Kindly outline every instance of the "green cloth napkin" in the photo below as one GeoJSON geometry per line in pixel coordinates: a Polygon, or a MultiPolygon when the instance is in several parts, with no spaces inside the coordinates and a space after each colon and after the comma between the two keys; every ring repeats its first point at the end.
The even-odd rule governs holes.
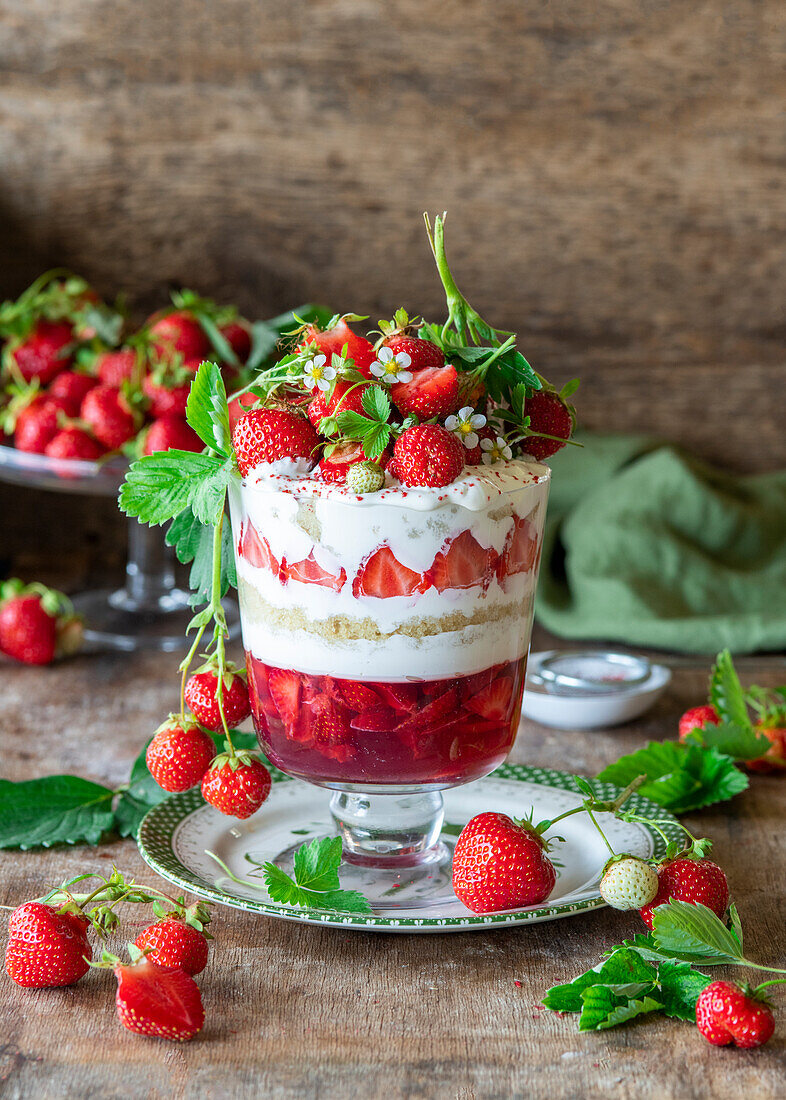
{"type": "Polygon", "coordinates": [[[565,638],[606,640],[687,652],[713,653],[726,646],[737,653],[786,648],[786,471],[742,478],[713,469],[674,447],[648,437],[584,435],[584,448],[566,447],[550,461],[553,470],[536,610],[539,621],[550,631],[565,638]]]}

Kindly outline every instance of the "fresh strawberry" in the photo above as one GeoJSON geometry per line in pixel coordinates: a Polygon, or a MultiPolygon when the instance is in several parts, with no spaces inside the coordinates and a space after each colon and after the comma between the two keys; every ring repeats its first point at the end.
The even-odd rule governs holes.
{"type": "Polygon", "coordinates": [[[80,411],[80,419],[87,424],[97,441],[110,450],[118,450],[135,435],[138,427],[138,421],[121,391],[106,385],[100,385],[89,391],[84,397],[80,411]]]}
{"type": "Polygon", "coordinates": [[[252,410],[241,417],[232,432],[232,439],[241,476],[245,477],[253,467],[260,463],[271,463],[283,458],[301,458],[313,460],[315,452],[320,443],[320,438],[309,420],[296,412],[286,410],[261,408],[252,410]]]}
{"type": "Polygon", "coordinates": [[[573,424],[570,409],[556,392],[540,390],[526,399],[525,414],[530,417],[529,434],[523,445],[528,453],[539,461],[551,456],[563,447],[572,434],[573,424]],[[555,439],[539,437],[537,433],[559,437],[555,439]]]}
{"type": "Polygon", "coordinates": [[[95,462],[105,453],[105,448],[98,443],[93,437],[81,428],[71,426],[58,431],[46,447],[45,454],[50,458],[77,460],[95,462]]]}
{"type": "Polygon", "coordinates": [[[359,462],[352,463],[346,473],[345,483],[349,491],[359,496],[378,492],[385,486],[385,473],[383,467],[377,462],[364,460],[359,462]]]}
{"type": "Polygon", "coordinates": [[[716,725],[720,724],[720,718],[713,705],[704,705],[691,708],[683,714],[679,721],[679,740],[684,741],[693,729],[703,730],[708,725],[716,725]]]}
{"type": "Polygon", "coordinates": [[[87,921],[76,913],[60,912],[48,905],[37,902],[27,902],[13,911],[9,921],[9,936],[5,957],[6,971],[13,981],[22,987],[39,988],[72,985],[88,972],[92,951],[86,936],[87,921]]]}
{"type": "Polygon", "coordinates": [[[318,428],[322,418],[333,416],[340,412],[349,411],[355,412],[365,416],[368,415],[362,405],[362,396],[369,384],[338,380],[335,385],[332,394],[328,397],[319,390],[308,405],[307,414],[314,427],[318,428]]]}
{"type": "Polygon", "coordinates": [[[532,571],[536,566],[538,558],[539,544],[536,527],[528,518],[523,518],[513,514],[513,526],[509,533],[497,566],[498,579],[502,582],[505,577],[532,571]]]}
{"type": "Polygon", "coordinates": [[[268,688],[271,697],[281,719],[288,733],[295,728],[299,715],[301,702],[302,684],[300,677],[297,672],[278,668],[269,669],[268,688]]]}
{"type": "Polygon", "coordinates": [[[219,327],[219,330],[229,344],[238,360],[242,363],[246,362],[250,354],[252,344],[251,335],[247,323],[239,319],[219,327]]]}
{"type": "Polygon", "coordinates": [[[116,998],[117,1013],[121,1024],[130,1032],[177,1041],[190,1041],[204,1026],[204,1011],[199,989],[191,976],[183,969],[162,967],[144,957],[132,965],[117,964],[113,969],[118,982],[116,998]]]}
{"type": "Polygon", "coordinates": [[[349,326],[345,319],[341,318],[333,328],[322,331],[311,324],[304,329],[300,349],[314,345],[320,353],[325,354],[329,363],[333,354],[341,355],[345,354],[347,358],[352,359],[357,370],[365,376],[369,378],[369,367],[375,358],[373,345],[367,339],[356,334],[349,326]]]}
{"type": "Polygon", "coordinates": [[[327,571],[316,562],[312,551],[307,558],[295,563],[285,562],[281,565],[283,572],[287,578],[301,583],[318,585],[331,588],[335,591],[340,591],[346,581],[346,572],[342,567],[337,574],[327,571]]]}
{"type": "Polygon", "coordinates": [[[63,321],[52,321],[40,319],[34,325],[31,331],[25,337],[10,341],[5,350],[8,361],[12,371],[16,370],[27,383],[36,378],[41,385],[47,385],[61,371],[67,368],[71,359],[68,346],[74,342],[74,334],[71,324],[63,321]]]}
{"type": "Polygon", "coordinates": [[[74,614],[69,600],[61,593],[38,584],[25,586],[17,578],[0,585],[0,651],[20,662],[37,665],[49,664],[56,656],[75,651],[81,643],[81,619],[74,614]]]}
{"type": "Polygon", "coordinates": [[[732,1043],[741,1049],[751,1049],[761,1046],[771,1038],[775,1027],[774,1017],[769,1005],[746,992],[736,984],[724,981],[715,981],[708,985],[699,995],[696,1006],[696,1022],[699,1030],[709,1043],[716,1046],[724,1046],[732,1043]]]}
{"type": "Polygon", "coordinates": [[[29,453],[44,454],[47,446],[58,432],[60,421],[65,412],[62,402],[56,399],[52,401],[40,394],[41,400],[35,399],[17,415],[14,437],[14,445],[18,450],[29,453]]]}
{"type": "Polygon", "coordinates": [[[439,368],[428,368],[414,372],[411,381],[394,383],[390,388],[391,397],[396,408],[405,416],[413,414],[425,421],[434,417],[442,418],[455,411],[458,406],[459,388],[459,378],[455,367],[449,364],[439,368]]]}
{"type": "Polygon", "coordinates": [[[153,319],[148,328],[152,347],[158,358],[164,359],[173,357],[178,353],[184,360],[193,359],[201,360],[209,356],[211,349],[210,341],[196,317],[187,310],[176,310],[153,319]]]}
{"type": "Polygon", "coordinates": [[[380,345],[388,347],[395,353],[404,352],[410,357],[411,365],[409,369],[413,372],[418,372],[425,369],[438,370],[444,366],[445,360],[443,351],[433,343],[417,337],[402,332],[398,332],[384,338],[380,345]]]}
{"type": "Polygon", "coordinates": [[[470,531],[466,530],[448,542],[446,546],[437,555],[429,574],[433,584],[440,592],[450,588],[464,589],[479,586],[487,588],[494,576],[497,560],[497,556],[493,548],[483,549],[470,531]]]}
{"type": "Polygon", "coordinates": [[[174,416],[185,419],[187,402],[195,372],[190,365],[176,365],[165,363],[158,366],[142,380],[142,391],[150,402],[149,415],[155,419],[167,416],[174,416]]]}
{"type": "Polygon", "coordinates": [[[243,529],[240,540],[239,553],[252,567],[265,569],[276,575],[280,573],[280,566],[278,561],[272,553],[268,541],[258,534],[252,523],[248,522],[243,529]]]}
{"type": "Polygon", "coordinates": [[[623,911],[638,909],[651,903],[656,895],[658,887],[658,878],[656,870],[647,861],[637,857],[625,856],[614,858],[607,863],[598,888],[602,898],[612,908],[623,911]]]}
{"type": "Polygon", "coordinates": [[[46,392],[46,396],[50,399],[56,399],[62,403],[62,407],[67,415],[74,417],[78,415],[83,400],[87,393],[98,385],[98,381],[94,377],[74,371],[68,370],[59,374],[51,384],[46,392]]]}
{"type": "Polygon", "coordinates": [[[146,958],[161,967],[182,969],[192,976],[204,970],[208,960],[208,942],[204,934],[186,920],[176,916],[170,915],[157,921],[142,931],[135,940],[135,946],[146,953],[146,958]]]}
{"type": "Polygon", "coordinates": [[[228,752],[217,756],[203,777],[201,787],[203,797],[223,814],[244,820],[255,813],[268,797],[271,787],[271,775],[257,756],[244,751],[234,753],[228,752]]]}
{"type": "Polygon", "coordinates": [[[529,823],[519,823],[501,813],[486,812],[475,817],[464,827],[457,841],[453,857],[453,888],[460,901],[474,913],[493,912],[538,904],[548,898],[555,886],[556,872],[547,855],[543,839],[529,823]]]}
{"type": "Polygon", "coordinates": [[[189,451],[198,453],[203,450],[204,445],[201,439],[185,421],[175,416],[165,416],[153,422],[147,430],[144,438],[143,455],[149,455],[159,451],[165,451],[171,449],[189,451]]]}
{"type": "Polygon", "coordinates": [[[94,365],[97,376],[101,383],[119,389],[125,383],[130,382],[142,372],[142,365],[137,365],[138,354],[133,348],[122,348],[117,350],[103,352],[97,356],[94,365]]]}
{"type": "Polygon", "coordinates": [[[215,745],[212,738],[190,719],[181,720],[179,716],[170,715],[168,719],[159,727],[147,749],[146,756],[147,767],[157,784],[168,792],[181,792],[192,788],[200,783],[215,755],[215,745]]]}
{"type": "Polygon", "coordinates": [[[765,725],[761,723],[755,723],[755,730],[757,734],[767,737],[771,744],[766,753],[758,759],[745,761],[745,766],[748,770],[761,773],[782,772],[786,767],[786,727],[776,727],[765,725]]]}
{"type": "MultiPolygon", "coordinates": [[[[217,699],[218,676],[216,668],[211,666],[198,671],[189,678],[185,687],[185,701],[199,723],[208,730],[217,731],[223,727],[217,699]]],[[[227,724],[231,727],[238,725],[246,719],[251,713],[245,674],[236,670],[234,666],[227,664],[223,684],[223,710],[227,724]]]]}
{"type": "Polygon", "coordinates": [[[489,721],[497,723],[509,722],[510,718],[514,683],[512,678],[508,676],[500,676],[495,679],[478,693],[467,700],[464,705],[470,711],[489,721]]]}
{"type": "Polygon", "coordinates": [[[370,596],[380,598],[388,598],[398,596],[409,596],[425,591],[429,586],[429,582],[424,576],[402,565],[396,558],[388,545],[383,545],[371,554],[361,565],[353,583],[353,595],[357,598],[361,596],[370,596]]]}
{"type": "Polygon", "coordinates": [[[230,430],[234,429],[235,425],[245,412],[257,403],[259,399],[254,393],[247,392],[229,402],[228,407],[230,430]]]}
{"type": "Polygon", "coordinates": [[[441,487],[452,483],[460,474],[464,466],[464,447],[450,432],[441,426],[423,424],[406,429],[398,438],[394,447],[394,459],[398,478],[407,486],[420,486],[441,487]]]}
{"type": "Polygon", "coordinates": [[[648,928],[653,929],[653,910],[673,898],[693,904],[703,904],[722,918],[725,914],[729,904],[729,890],[726,877],[722,869],[709,859],[683,856],[676,859],[661,863],[658,867],[658,891],[651,903],[640,909],[640,914],[648,928]]]}

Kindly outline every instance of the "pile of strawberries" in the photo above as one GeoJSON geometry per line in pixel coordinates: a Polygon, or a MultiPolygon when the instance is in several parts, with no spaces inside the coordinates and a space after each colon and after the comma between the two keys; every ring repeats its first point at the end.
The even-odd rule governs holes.
{"type": "Polygon", "coordinates": [[[18,450],[55,458],[95,461],[120,451],[132,458],[171,448],[200,451],[203,445],[184,419],[191,381],[199,365],[206,357],[222,363],[229,378],[247,360],[251,346],[250,328],[231,307],[220,308],[185,291],[172,296],[174,301],[190,303],[157,312],[136,332],[127,332],[123,316],[106,306],[82,278],[52,274],[37,281],[15,301],[0,305],[0,342],[2,346],[0,377],[0,426],[18,450]]]}
{"type": "Polygon", "coordinates": [[[9,976],[18,986],[39,989],[74,985],[92,969],[112,969],[117,980],[116,1009],[120,1023],[131,1032],[180,1042],[192,1039],[203,1027],[205,1016],[199,987],[193,979],[207,967],[210,936],[205,927],[210,920],[209,908],[204,902],[187,906],[182,898],[173,899],[155,889],[127,881],[117,869],[87,896],[73,894],[69,887],[86,876],[82,876],[38,900],[28,901],[11,911],[4,965],[9,976]],[[131,962],[125,964],[116,956],[104,950],[99,962],[93,962],[93,950],[87,932],[95,933],[102,939],[119,925],[115,907],[125,901],[152,905],[158,919],[146,927],[128,947],[131,962]]]}

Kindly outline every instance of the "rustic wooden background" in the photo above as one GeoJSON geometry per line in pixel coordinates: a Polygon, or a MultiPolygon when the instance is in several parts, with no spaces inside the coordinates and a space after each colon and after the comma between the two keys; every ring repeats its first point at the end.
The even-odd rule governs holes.
{"type": "MultiPolygon", "coordinates": [[[[0,295],[17,294],[42,268],[63,263],[87,274],[107,296],[125,289],[140,312],[164,300],[167,285],[186,283],[262,317],[309,298],[380,317],[402,302],[417,312],[440,315],[443,302],[422,229],[421,211],[449,209],[449,252],[461,285],[490,320],[520,332],[522,347],[539,369],[559,381],[578,373],[585,378],[577,403],[588,428],[655,431],[688,443],[714,461],[749,471],[786,464],[786,438],[782,426],[786,195],[783,184],[786,19],[779,0],[353,0],[190,0],[117,4],[109,0],[2,0],[0,39],[0,295]]],[[[40,541],[52,518],[25,493],[3,488],[2,513],[22,513],[9,554],[40,541]]],[[[80,505],[106,562],[118,564],[121,530],[109,508],[87,500],[80,505]]]]}

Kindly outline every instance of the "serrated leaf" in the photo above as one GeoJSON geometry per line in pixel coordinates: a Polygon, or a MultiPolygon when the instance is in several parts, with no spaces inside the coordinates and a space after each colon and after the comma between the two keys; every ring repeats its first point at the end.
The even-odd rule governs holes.
{"type": "Polygon", "coordinates": [[[389,441],[391,432],[390,426],[386,424],[380,424],[378,427],[369,431],[364,440],[364,450],[367,456],[371,460],[375,460],[379,458],[385,449],[389,441]]]}
{"type": "Polygon", "coordinates": [[[232,459],[227,459],[215,472],[212,476],[206,477],[194,486],[194,490],[190,497],[189,504],[197,520],[208,525],[216,524],[224,510],[226,498],[226,490],[233,472],[232,459]]]}
{"type": "Polygon", "coordinates": [[[219,456],[171,449],[146,456],[132,463],[120,488],[119,501],[121,510],[147,524],[160,525],[172,519],[189,506],[205,480],[213,478],[224,465],[225,460],[219,456]]]}
{"type": "Polygon", "coordinates": [[[336,890],[323,892],[307,889],[299,886],[283,871],[270,862],[263,865],[263,877],[270,896],[272,900],[284,905],[332,911],[355,913],[371,913],[372,911],[366,899],[357,891],[336,890]]]}
{"type": "Polygon", "coordinates": [[[368,432],[377,426],[377,422],[352,410],[341,410],[336,419],[340,432],[349,439],[363,439],[368,432]]]}
{"type": "MultiPolygon", "coordinates": [[[[647,961],[658,963],[665,961],[687,962],[693,964],[703,966],[715,965],[718,961],[714,956],[710,957],[663,950],[656,945],[651,932],[647,934],[637,933],[631,938],[623,941],[621,946],[635,950],[647,961]]],[[[619,948],[615,947],[608,952],[604,953],[604,957],[609,957],[619,948]]]]}
{"type": "Polygon", "coordinates": [[[390,399],[381,386],[375,385],[370,385],[363,391],[361,399],[361,404],[369,416],[381,422],[386,422],[391,412],[391,404],[390,399]]]}
{"type": "Polygon", "coordinates": [[[0,779],[0,848],[20,848],[24,849],[61,843],[99,843],[102,834],[112,829],[114,822],[112,804],[114,793],[111,789],[76,776],[56,775],[27,781],[15,782],[0,779]]]}
{"type": "Polygon", "coordinates": [[[579,1031],[604,1030],[617,1026],[641,1015],[660,1010],[662,1006],[651,986],[641,987],[641,995],[636,997],[617,996],[608,986],[596,985],[585,989],[582,994],[582,1008],[579,1024],[579,1031]]]}
{"type": "Polygon", "coordinates": [[[719,962],[733,963],[739,961],[741,957],[737,940],[714,912],[705,906],[672,899],[666,904],[657,906],[653,911],[653,939],[657,947],[668,952],[678,952],[684,957],[714,958],[719,962]]]}
{"type": "Polygon", "coordinates": [[[228,410],[225,386],[220,369],[216,363],[205,361],[199,367],[190,388],[186,409],[186,418],[189,424],[206,445],[225,458],[232,454],[231,435],[229,425],[228,410]]]}
{"type": "Polygon", "coordinates": [[[743,932],[738,910],[735,904],[731,902],[728,914],[731,934],[735,937],[740,955],[743,954],[744,945],[743,932]]]}
{"type": "Polygon", "coordinates": [[[607,959],[603,961],[596,967],[580,975],[570,983],[555,986],[548,990],[543,999],[543,1004],[551,1010],[561,1012],[581,1012],[583,1003],[581,995],[584,990],[594,985],[626,985],[633,983],[654,984],[657,975],[654,967],[644,960],[639,952],[621,947],[614,950],[607,959]]]}
{"type": "Polygon", "coordinates": [[[664,742],[651,742],[644,748],[622,757],[599,773],[598,779],[624,787],[639,775],[647,775],[647,781],[639,788],[637,793],[654,801],[676,813],[682,813],[728,799],[748,788],[749,780],[735,767],[731,758],[711,749],[705,749],[695,745],[668,741],[664,742]]]}
{"type": "MultiPolygon", "coordinates": [[[[190,574],[189,584],[191,591],[190,602],[194,607],[209,601],[212,582],[214,528],[199,522],[189,507],[174,518],[165,536],[167,544],[175,548],[176,555],[181,563],[193,562],[190,574]]],[[[221,564],[221,596],[225,595],[231,588],[237,586],[236,566],[230,525],[225,521],[222,531],[221,564]]]]}
{"type": "Polygon", "coordinates": [[[695,1021],[696,1003],[701,992],[711,983],[712,979],[696,970],[686,963],[664,962],[658,966],[658,994],[665,1014],[670,1017],[691,1021],[695,1021]]]}
{"type": "Polygon", "coordinates": [[[743,691],[729,650],[725,649],[718,654],[712,670],[710,682],[710,701],[721,718],[743,728],[751,725],[743,691]]]}
{"type": "Polygon", "coordinates": [[[523,383],[517,383],[513,388],[511,392],[510,398],[511,410],[518,420],[523,419],[525,412],[525,406],[527,394],[527,386],[523,383]]]}
{"type": "Polygon", "coordinates": [[[713,748],[723,754],[738,760],[753,760],[762,756],[772,747],[769,739],[756,731],[749,721],[744,727],[732,722],[723,721],[717,725],[709,725],[703,729],[694,729],[688,736],[689,741],[707,748],[713,748]]]}
{"type": "Polygon", "coordinates": [[[299,887],[322,892],[339,890],[338,870],[342,854],[342,842],[340,837],[325,837],[320,840],[316,838],[309,843],[301,846],[295,854],[294,861],[295,880],[299,887]]]}

